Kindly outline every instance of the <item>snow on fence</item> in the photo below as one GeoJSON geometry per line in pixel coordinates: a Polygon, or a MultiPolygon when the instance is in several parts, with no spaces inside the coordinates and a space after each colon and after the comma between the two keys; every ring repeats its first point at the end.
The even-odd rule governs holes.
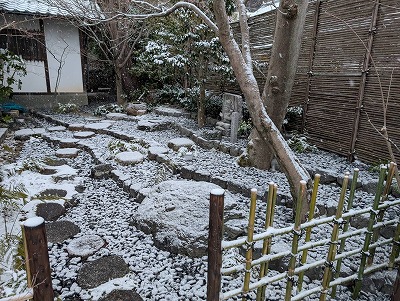
{"type": "Polygon", "coordinates": [[[0,299],[0,301],[21,301],[33,299],[35,301],[54,301],[54,293],[52,287],[51,272],[47,244],[47,238],[45,228],[45,220],[41,217],[34,217],[28,219],[22,223],[22,231],[25,253],[25,264],[27,273],[28,289],[26,292],[16,295],[0,299]]]}
{"type": "Polygon", "coordinates": [[[335,216],[314,218],[320,174],[315,175],[314,184],[311,196],[309,216],[307,222],[301,224],[300,215],[302,204],[306,199],[306,183],[302,181],[296,206],[294,225],[283,228],[274,228],[273,225],[277,192],[277,185],[270,182],[269,186],[265,224],[265,231],[254,235],[254,228],[257,192],[254,188],[251,192],[250,209],[247,236],[231,241],[223,241],[223,212],[224,196],[223,191],[212,191],[210,195],[210,217],[209,221],[207,301],[225,300],[237,296],[242,296],[245,301],[249,292],[256,293],[256,301],[264,300],[267,286],[272,283],[286,279],[285,301],[301,300],[310,295],[319,294],[321,300],[326,300],[327,296],[335,297],[337,285],[346,284],[354,282],[353,298],[357,298],[360,293],[363,276],[382,269],[392,269],[399,261],[400,225],[398,217],[393,220],[384,220],[384,214],[387,208],[400,205],[400,199],[389,201],[388,197],[395,170],[397,165],[392,162],[389,167],[382,166],[373,205],[367,208],[355,210],[353,205],[359,169],[355,169],[350,184],[350,175],[346,172],[335,216]],[[222,251],[231,248],[245,246],[246,253],[244,263],[224,268],[222,266],[222,251]],[[324,272],[322,281],[318,286],[307,290],[303,290],[303,279],[305,271],[323,266],[324,272]],[[221,283],[222,276],[240,272],[244,273],[242,286],[232,290],[222,292],[221,283]],[[271,254],[272,239],[289,233],[293,234],[291,249],[271,254]],[[347,258],[357,260],[356,255],[361,257],[357,273],[344,277],[339,277],[343,260],[347,258]],[[287,256],[291,257],[287,271],[268,276],[269,263],[287,256]],[[311,241],[311,232],[314,227],[328,224],[333,223],[331,237],[311,241]],[[326,246],[327,252],[325,259],[307,262],[308,251],[313,248],[326,246]],[[369,214],[367,226],[360,229],[349,229],[350,218],[369,214]],[[364,237],[364,243],[361,247],[345,251],[346,239],[356,236],[364,237]],[[385,262],[374,263],[374,256],[378,248],[386,247],[390,248],[390,253],[387,257],[385,262]],[[380,229],[389,226],[395,226],[396,230],[393,238],[385,239],[380,237],[380,229]],[[263,241],[262,253],[259,259],[253,260],[253,246],[256,241],[263,241]],[[259,279],[251,279],[257,270],[259,279]],[[299,240],[304,231],[305,239],[299,240]],[[301,255],[300,262],[297,258],[301,255]]]}

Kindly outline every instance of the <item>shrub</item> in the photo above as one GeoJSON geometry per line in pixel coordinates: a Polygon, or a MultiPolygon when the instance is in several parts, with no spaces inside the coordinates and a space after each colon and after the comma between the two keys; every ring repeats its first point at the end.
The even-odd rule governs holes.
{"type": "Polygon", "coordinates": [[[291,148],[294,151],[300,153],[313,152],[317,151],[317,147],[313,145],[311,145],[307,142],[307,138],[305,136],[301,135],[294,135],[293,137],[288,140],[288,144],[291,148]]]}
{"type": "Polygon", "coordinates": [[[78,112],[79,110],[79,106],[73,103],[68,103],[64,104],[58,103],[58,108],[57,106],[56,112],[61,114],[74,113],[78,112]]]}

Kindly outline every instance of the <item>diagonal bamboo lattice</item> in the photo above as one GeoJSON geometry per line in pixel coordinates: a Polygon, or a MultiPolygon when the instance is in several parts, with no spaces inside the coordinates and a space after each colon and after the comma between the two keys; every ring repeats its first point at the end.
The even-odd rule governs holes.
{"type": "MultiPolygon", "coordinates": [[[[242,286],[232,290],[221,292],[221,281],[207,284],[213,287],[213,297],[207,291],[207,301],[226,300],[233,297],[241,297],[244,301],[249,299],[249,293],[253,292],[257,301],[264,300],[267,286],[286,279],[285,301],[302,300],[309,296],[319,294],[319,300],[325,300],[329,297],[335,298],[337,286],[354,282],[353,299],[359,297],[363,276],[382,269],[392,269],[400,260],[399,255],[400,227],[399,218],[384,221],[384,214],[386,209],[400,205],[400,199],[388,201],[388,197],[396,164],[391,162],[388,169],[385,165],[381,167],[377,190],[371,207],[354,210],[353,206],[359,170],[355,168],[352,178],[347,172],[344,179],[335,216],[314,218],[314,213],[316,206],[320,174],[315,176],[313,190],[311,196],[310,211],[307,222],[300,224],[300,211],[296,211],[294,225],[282,228],[273,228],[277,190],[277,185],[273,183],[269,184],[264,232],[255,234],[254,230],[257,194],[254,188],[251,192],[250,209],[247,236],[231,241],[222,241],[222,230],[218,228],[221,239],[216,245],[209,246],[209,250],[213,249],[215,254],[209,253],[209,258],[219,258],[220,266],[213,266],[213,272],[222,275],[227,275],[244,272],[244,280],[242,286]],[[245,246],[246,253],[244,263],[222,269],[222,250],[245,246]],[[307,290],[303,290],[304,272],[323,266],[324,273],[320,285],[307,290]],[[284,235],[292,233],[292,243],[291,248],[271,255],[272,238],[284,235]],[[269,262],[282,258],[290,257],[287,271],[268,276],[269,262]],[[344,259],[350,257],[359,261],[358,271],[350,276],[340,277],[341,268],[344,259]],[[317,240],[311,240],[312,228],[326,224],[333,224],[330,238],[321,238],[317,240]],[[328,249],[325,259],[307,262],[308,250],[324,246],[328,249]],[[360,229],[351,229],[349,225],[352,217],[369,214],[368,225],[360,229]],[[382,247],[391,248],[386,262],[374,263],[374,253],[382,247]],[[363,238],[364,243],[362,247],[350,249],[345,249],[346,241],[356,236],[363,238]],[[384,239],[379,236],[379,229],[389,226],[396,228],[393,238],[384,239]],[[262,241],[263,245],[260,258],[253,260],[253,248],[256,241],[262,241]],[[259,279],[251,279],[252,272],[259,272],[259,279]],[[299,239],[305,230],[305,239],[299,239]]],[[[302,208],[301,203],[306,199],[306,187],[305,182],[301,187],[296,208],[302,208]]],[[[212,193],[209,201],[213,202],[214,197],[212,193]]],[[[213,222],[210,214],[210,230],[213,222]]],[[[220,213],[220,222],[224,219],[220,213]]]]}

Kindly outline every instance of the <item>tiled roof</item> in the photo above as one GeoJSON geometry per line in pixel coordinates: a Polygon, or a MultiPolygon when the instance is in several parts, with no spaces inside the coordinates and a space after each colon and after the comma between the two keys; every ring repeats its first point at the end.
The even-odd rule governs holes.
{"type": "MultiPolygon", "coordinates": [[[[68,9],[65,9],[50,5],[46,0],[0,0],[0,11],[15,13],[17,13],[43,15],[50,16],[48,15],[61,16],[70,16],[71,12],[83,14],[81,9],[78,8],[74,9],[74,4],[72,4],[76,1],[63,0],[63,7],[68,7],[68,9]]],[[[89,7],[90,3],[90,0],[83,0],[79,4],[84,6],[89,7]]]]}

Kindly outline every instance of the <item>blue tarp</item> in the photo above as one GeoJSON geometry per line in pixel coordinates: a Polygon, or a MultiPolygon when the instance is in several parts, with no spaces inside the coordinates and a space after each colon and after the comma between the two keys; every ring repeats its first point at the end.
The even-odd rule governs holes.
{"type": "Polygon", "coordinates": [[[1,111],[8,112],[12,110],[17,110],[22,113],[28,112],[26,111],[28,110],[24,107],[18,104],[12,102],[1,104],[0,105],[1,111]]]}

